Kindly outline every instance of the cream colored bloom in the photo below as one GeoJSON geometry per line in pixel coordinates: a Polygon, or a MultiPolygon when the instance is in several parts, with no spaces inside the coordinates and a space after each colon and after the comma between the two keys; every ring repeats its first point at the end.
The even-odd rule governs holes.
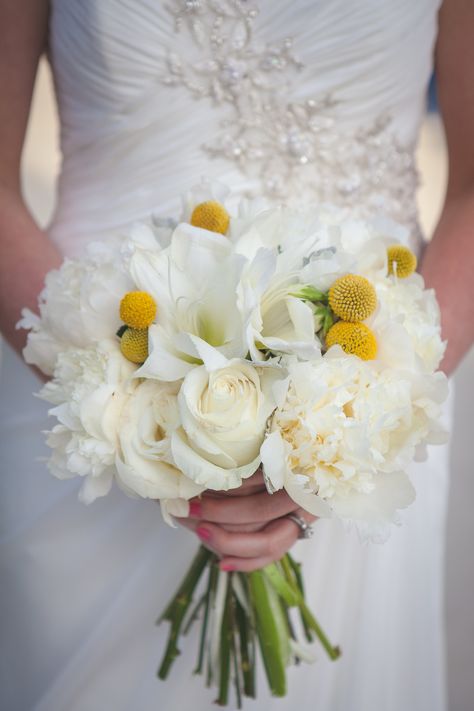
{"type": "Polygon", "coordinates": [[[86,348],[103,339],[113,338],[120,325],[119,306],[123,294],[133,289],[133,282],[121,257],[119,241],[111,244],[91,244],[82,259],[66,259],[58,270],[53,270],[47,275],[45,287],[39,298],[40,318],[28,310],[24,311],[19,327],[30,329],[24,355],[26,361],[37,366],[47,375],[52,375],[58,354],[70,348],[86,348]]]}
{"type": "Polygon", "coordinates": [[[267,420],[276,405],[270,387],[282,374],[274,368],[257,368],[247,361],[233,358],[210,371],[204,366],[193,369],[185,378],[178,396],[179,412],[182,425],[172,436],[172,456],[178,468],[199,485],[218,490],[225,490],[238,487],[243,479],[253,475],[260,462],[260,448],[264,438],[267,420]]]}
{"type": "Polygon", "coordinates": [[[204,490],[182,474],[174,465],[171,452],[171,435],[180,423],[177,399],[179,387],[176,383],[163,383],[155,380],[141,381],[123,409],[120,423],[119,436],[120,447],[116,460],[118,482],[127,493],[153,499],[188,499],[204,490]]]}
{"type": "Polygon", "coordinates": [[[86,504],[98,497],[106,495],[111,487],[115,469],[115,460],[118,449],[119,424],[122,410],[137,383],[132,378],[134,367],[121,355],[118,343],[114,341],[102,341],[88,349],[73,349],[59,354],[53,380],[42,388],[40,396],[56,406],[48,413],[57,418],[58,423],[48,435],[47,442],[53,451],[48,464],[52,473],[59,478],[84,477],[84,483],[79,496],[86,504]]]}
{"type": "Polygon", "coordinates": [[[354,357],[345,356],[336,346],[322,360],[311,363],[288,362],[289,384],[287,393],[272,417],[269,435],[262,448],[262,459],[266,475],[274,489],[284,488],[299,504],[316,515],[327,515],[331,512],[343,518],[377,524],[389,522],[394,519],[397,509],[407,506],[414,498],[413,489],[403,470],[414,457],[417,446],[437,431],[435,418],[439,416],[440,404],[446,396],[446,384],[444,376],[419,375],[380,368],[354,357]]]}

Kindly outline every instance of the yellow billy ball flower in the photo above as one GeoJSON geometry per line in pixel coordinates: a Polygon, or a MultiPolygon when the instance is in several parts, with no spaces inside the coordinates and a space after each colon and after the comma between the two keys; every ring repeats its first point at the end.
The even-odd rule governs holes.
{"type": "Polygon", "coordinates": [[[121,338],[120,344],[121,352],[127,359],[133,363],[140,364],[144,362],[148,356],[148,329],[141,329],[127,328],[121,338]]]}
{"type": "Polygon", "coordinates": [[[229,226],[230,217],[223,205],[216,201],[207,201],[197,205],[193,211],[190,222],[194,226],[218,233],[226,234],[229,226]]]}
{"type": "Polygon", "coordinates": [[[375,359],[377,352],[377,344],[375,336],[371,330],[363,323],[355,323],[340,321],[331,327],[326,336],[326,344],[328,348],[336,344],[340,345],[345,352],[349,354],[353,354],[364,360],[371,360],[375,359]]]}
{"type": "Polygon", "coordinates": [[[367,318],[374,312],[377,302],[376,293],[372,284],[363,276],[348,274],[337,279],[333,284],[329,290],[329,304],[334,314],[345,321],[354,322],[364,321],[367,318]]]}
{"type": "Polygon", "coordinates": [[[410,249],[403,245],[398,244],[390,246],[387,250],[388,266],[388,274],[396,274],[397,277],[401,278],[405,278],[411,275],[416,270],[417,262],[417,257],[410,249]]]}
{"type": "Polygon", "coordinates": [[[126,294],[122,299],[120,305],[120,316],[123,322],[131,328],[138,329],[145,329],[151,325],[156,315],[157,308],[153,297],[146,292],[140,291],[133,291],[126,294]]]}

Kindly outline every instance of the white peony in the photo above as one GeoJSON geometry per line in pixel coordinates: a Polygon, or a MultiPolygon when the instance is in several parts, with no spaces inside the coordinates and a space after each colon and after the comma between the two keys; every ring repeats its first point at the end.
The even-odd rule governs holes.
{"type": "Polygon", "coordinates": [[[333,348],[319,361],[311,363],[288,362],[289,379],[287,393],[272,417],[270,432],[262,448],[262,460],[266,476],[273,489],[285,488],[298,504],[319,516],[334,514],[343,518],[375,524],[387,523],[395,519],[397,509],[406,507],[414,498],[413,489],[403,470],[414,457],[419,444],[439,435],[435,420],[439,416],[440,404],[446,397],[446,380],[443,375],[429,376],[384,369],[353,356],[345,356],[339,348],[333,348]]]}
{"type": "Polygon", "coordinates": [[[128,274],[120,252],[120,242],[97,244],[90,245],[86,254],[82,259],[66,259],[58,270],[51,271],[46,278],[45,287],[39,298],[40,318],[28,310],[23,311],[23,318],[17,326],[31,330],[23,354],[26,362],[38,366],[46,375],[52,375],[58,354],[70,348],[85,348],[103,339],[112,338],[120,326],[119,303],[124,294],[134,288],[133,282],[128,274]]]}
{"type": "Polygon", "coordinates": [[[238,487],[243,479],[252,475],[260,464],[260,448],[263,441],[268,418],[275,407],[272,386],[282,375],[281,370],[270,367],[257,368],[247,361],[239,359],[224,360],[215,368],[198,367],[187,373],[178,396],[180,418],[182,425],[172,436],[172,455],[177,466],[191,479],[200,485],[217,490],[225,490],[238,487]]]}
{"type": "Polygon", "coordinates": [[[42,398],[55,405],[48,413],[59,421],[48,434],[47,442],[53,451],[48,464],[52,473],[59,478],[84,477],[84,482],[80,494],[81,501],[88,503],[110,491],[115,470],[115,461],[119,443],[118,435],[121,411],[137,383],[132,378],[134,366],[122,356],[117,342],[105,340],[87,349],[71,349],[59,354],[53,380],[45,385],[39,394],[42,398]]]}
{"type": "Polygon", "coordinates": [[[446,346],[441,337],[439,308],[433,290],[425,290],[423,278],[419,274],[414,274],[408,278],[402,280],[392,277],[376,281],[375,285],[380,306],[378,313],[374,321],[373,327],[376,332],[385,322],[390,321],[400,324],[405,330],[409,337],[414,351],[420,359],[423,367],[427,372],[433,373],[438,367],[444,354],[446,346]]]}
{"type": "Polygon", "coordinates": [[[120,449],[116,461],[118,483],[128,494],[155,499],[188,499],[202,492],[203,488],[182,474],[174,465],[171,452],[171,435],[180,424],[177,397],[179,386],[175,383],[164,383],[154,380],[143,380],[137,387],[123,408],[119,430],[120,449]]]}

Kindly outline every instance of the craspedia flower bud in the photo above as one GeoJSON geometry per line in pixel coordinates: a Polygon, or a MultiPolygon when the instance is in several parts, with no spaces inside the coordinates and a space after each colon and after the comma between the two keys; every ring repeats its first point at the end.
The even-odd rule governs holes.
{"type": "Polygon", "coordinates": [[[218,233],[226,234],[229,226],[230,217],[223,205],[216,201],[207,201],[197,205],[193,211],[190,222],[194,226],[218,233]]]}
{"type": "Polygon", "coordinates": [[[371,283],[363,276],[349,274],[339,278],[334,282],[329,291],[329,304],[334,314],[345,321],[354,322],[358,322],[363,321],[373,313],[376,307],[377,301],[375,289],[371,283]]]}
{"type": "Polygon", "coordinates": [[[415,272],[417,264],[417,257],[410,249],[403,245],[397,244],[391,246],[387,249],[388,269],[388,274],[396,274],[397,277],[402,278],[406,278],[415,272]]]}
{"type": "Polygon", "coordinates": [[[150,326],[156,316],[157,308],[153,297],[146,292],[140,291],[133,291],[126,294],[122,299],[120,305],[120,316],[123,322],[131,328],[138,329],[145,329],[150,326]]]}
{"type": "Polygon", "coordinates": [[[364,360],[372,360],[376,358],[377,352],[377,344],[375,336],[371,330],[363,323],[355,323],[339,321],[330,328],[326,336],[326,344],[328,348],[338,343],[346,353],[355,355],[364,360]]]}
{"type": "Polygon", "coordinates": [[[122,335],[120,343],[120,348],[123,355],[132,363],[139,364],[143,363],[148,358],[148,329],[140,329],[128,328],[122,335]]]}

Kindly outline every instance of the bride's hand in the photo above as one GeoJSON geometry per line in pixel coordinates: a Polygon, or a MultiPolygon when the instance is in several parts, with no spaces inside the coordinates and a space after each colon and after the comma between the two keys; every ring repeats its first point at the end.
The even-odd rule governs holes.
{"type": "Polygon", "coordinates": [[[309,523],[314,521],[315,517],[300,509],[283,489],[270,496],[267,492],[263,480],[263,476],[260,469],[239,488],[230,492],[222,493],[207,491],[202,497],[191,500],[189,517],[176,519],[182,525],[195,532],[205,546],[217,553],[221,559],[220,566],[222,570],[237,570],[247,572],[261,568],[268,564],[281,558],[297,540],[300,530],[296,523],[285,516],[295,512],[309,523]]]}

